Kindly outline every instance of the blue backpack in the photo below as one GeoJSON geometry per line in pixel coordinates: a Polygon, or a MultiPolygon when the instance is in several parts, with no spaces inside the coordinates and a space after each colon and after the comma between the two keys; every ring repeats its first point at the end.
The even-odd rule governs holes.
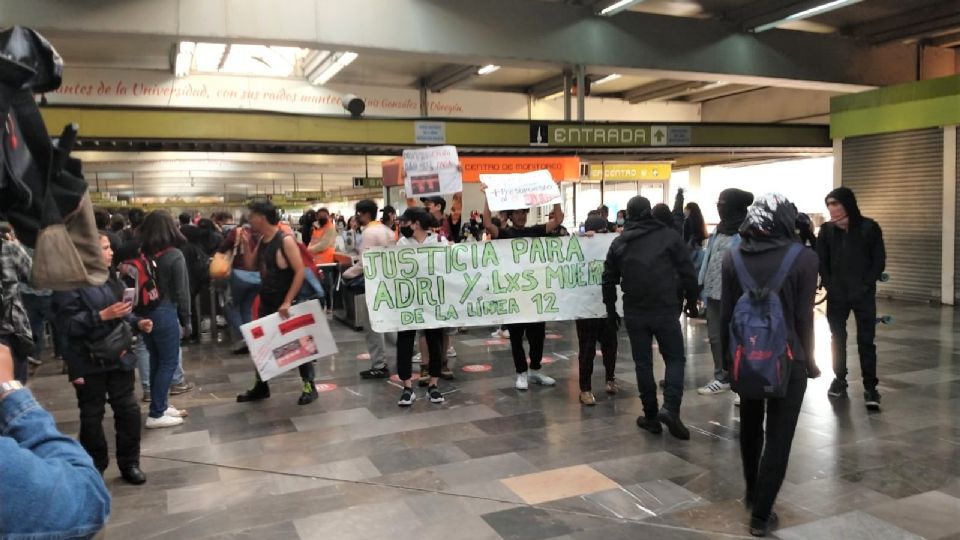
{"type": "Polygon", "coordinates": [[[793,354],[788,341],[788,331],[779,292],[791,267],[803,248],[800,244],[794,244],[789,249],[774,277],[765,287],[759,287],[746,268],[739,250],[731,250],[732,259],[743,293],[735,305],[730,330],[730,345],[733,362],[731,377],[731,388],[745,399],[782,398],[786,396],[793,354]]]}

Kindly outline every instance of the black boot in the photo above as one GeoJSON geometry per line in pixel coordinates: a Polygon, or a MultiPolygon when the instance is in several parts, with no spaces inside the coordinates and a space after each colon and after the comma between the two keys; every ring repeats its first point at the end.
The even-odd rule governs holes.
{"type": "Polygon", "coordinates": [[[146,482],[146,478],[143,472],[138,466],[134,465],[121,469],[121,477],[127,482],[133,485],[141,485],[146,482]]]}
{"type": "Polygon", "coordinates": [[[770,532],[776,529],[779,523],[778,517],[775,512],[771,512],[768,518],[764,520],[753,517],[751,517],[750,532],[752,536],[759,537],[765,537],[770,534],[770,532]]]}
{"type": "Polygon", "coordinates": [[[298,405],[306,405],[315,401],[318,397],[318,392],[315,383],[312,381],[302,381],[303,386],[301,395],[298,400],[298,405]]]}
{"type": "Polygon", "coordinates": [[[257,401],[269,398],[270,396],[270,390],[267,383],[258,379],[253,387],[242,394],[239,394],[236,399],[238,403],[257,401]]]}

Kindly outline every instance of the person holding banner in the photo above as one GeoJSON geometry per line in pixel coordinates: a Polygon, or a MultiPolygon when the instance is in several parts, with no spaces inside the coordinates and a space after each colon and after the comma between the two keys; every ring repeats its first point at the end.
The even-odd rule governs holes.
{"type": "MultiPolygon", "coordinates": [[[[506,325],[511,345],[512,353],[518,375],[515,385],[516,390],[527,391],[530,382],[544,386],[552,386],[556,384],[556,380],[540,372],[547,327],[543,321],[535,323],[518,323],[506,325]],[[522,343],[525,334],[530,350],[528,367],[526,354],[522,343]]],[[[548,223],[527,227],[526,225],[529,209],[513,210],[506,213],[511,226],[498,226],[493,224],[489,203],[486,198],[486,185],[482,183],[481,188],[485,195],[483,221],[486,229],[492,239],[529,238],[548,237],[561,226],[564,216],[560,203],[554,204],[548,223]]]]}
{"type": "Polygon", "coordinates": [[[617,312],[618,284],[623,292],[623,311],[632,351],[644,414],[637,419],[637,426],[654,434],[662,433],[661,422],[666,424],[671,434],[682,440],[689,440],[689,432],[680,419],[685,363],[684,340],[677,312],[676,290],[681,286],[688,301],[688,316],[695,316],[698,285],[689,251],[680,235],[653,217],[649,200],[636,195],[627,204],[627,221],[623,232],[610,246],[605,264],[602,282],[603,299],[611,326],[620,327],[620,317],[617,312]],[[658,411],[657,383],[654,378],[652,363],[652,340],[655,336],[666,367],[664,407],[658,411]]]}
{"type": "MultiPolygon", "coordinates": [[[[289,310],[297,296],[306,278],[303,260],[295,238],[279,230],[279,212],[271,201],[255,201],[249,205],[249,221],[251,226],[261,237],[256,253],[257,266],[261,275],[260,299],[258,319],[276,313],[285,318],[289,316],[289,310]]],[[[317,400],[318,393],[314,380],[314,370],[313,363],[309,362],[298,367],[302,383],[302,392],[298,401],[298,405],[305,405],[317,400]]],[[[259,372],[253,388],[237,396],[237,402],[259,401],[270,397],[270,389],[268,383],[260,378],[259,372]]]]}
{"type": "MultiPolygon", "coordinates": [[[[423,208],[413,207],[406,210],[399,220],[401,237],[397,246],[416,247],[431,244],[442,245],[440,238],[432,232],[433,219],[423,208]]],[[[397,405],[408,408],[416,399],[416,394],[412,387],[412,356],[417,334],[416,329],[397,332],[397,374],[404,387],[397,405]]],[[[438,381],[441,375],[445,332],[443,328],[423,329],[427,350],[429,384],[427,394],[431,403],[439,404],[444,402],[444,397],[438,389],[438,381]]]]}
{"type": "MultiPolygon", "coordinates": [[[[596,353],[596,346],[599,341],[605,371],[606,393],[612,395],[618,393],[619,389],[615,374],[616,359],[618,351],[618,339],[616,326],[609,324],[605,318],[576,319],[576,325],[579,350],[578,361],[579,367],[580,401],[583,405],[592,406],[596,404],[596,399],[592,391],[591,381],[596,353]]],[[[586,235],[603,234],[609,232],[606,220],[598,214],[588,217],[584,225],[586,235]]]]}

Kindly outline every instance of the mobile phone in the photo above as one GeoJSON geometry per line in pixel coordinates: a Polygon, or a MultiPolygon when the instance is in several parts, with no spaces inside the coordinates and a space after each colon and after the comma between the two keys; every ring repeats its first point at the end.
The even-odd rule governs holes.
{"type": "Polygon", "coordinates": [[[126,288],[123,293],[122,300],[126,302],[133,304],[135,302],[136,294],[136,288],[126,288]]]}
{"type": "Polygon", "coordinates": [[[585,225],[580,225],[579,228],[579,236],[584,236],[586,233],[585,225]]]}

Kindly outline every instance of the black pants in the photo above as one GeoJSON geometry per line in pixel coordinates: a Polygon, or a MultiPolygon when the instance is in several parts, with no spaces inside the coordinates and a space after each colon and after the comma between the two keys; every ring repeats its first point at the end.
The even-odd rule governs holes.
{"type": "Polygon", "coordinates": [[[850,312],[854,313],[857,335],[857,343],[863,381],[865,389],[874,389],[878,383],[876,365],[877,361],[875,341],[876,327],[876,302],[875,295],[869,294],[854,302],[834,300],[828,297],[827,306],[827,316],[832,336],[833,369],[836,377],[845,381],[847,374],[847,322],[850,312]]]}
{"type": "Polygon", "coordinates": [[[786,397],[778,399],[756,400],[742,399],[740,411],[740,433],[741,453],[747,496],[754,502],[752,516],[760,520],[768,519],[786,472],[793,439],[807,384],[807,375],[804,368],[794,365],[792,369],[786,397]],[[764,419],[767,427],[764,433],[764,419]]]}
{"type": "MultiPolygon", "coordinates": [[[[277,312],[283,300],[282,297],[278,303],[275,299],[272,302],[269,298],[266,302],[263,296],[261,296],[258,312],[258,318],[262,318],[277,312]]],[[[305,383],[313,383],[315,376],[315,371],[313,362],[308,362],[297,367],[301,379],[305,383]]],[[[267,386],[267,382],[261,380],[259,373],[257,371],[256,376],[257,383],[261,385],[267,386]]]]}
{"type": "Polygon", "coordinates": [[[615,379],[615,367],[618,348],[617,333],[615,328],[609,324],[606,318],[598,318],[596,319],[581,319],[576,321],[576,325],[579,348],[579,367],[580,391],[585,392],[591,390],[591,381],[596,353],[596,345],[599,341],[605,370],[606,380],[610,381],[615,379]]]}
{"type": "Polygon", "coordinates": [[[79,442],[92,458],[95,465],[102,473],[109,464],[108,447],[103,427],[103,420],[106,402],[109,402],[113,411],[116,436],[116,457],[118,466],[122,469],[132,466],[139,466],[141,433],[141,419],[139,406],[134,392],[135,382],[134,370],[125,371],[115,370],[84,376],[84,385],[74,385],[80,411],[80,423],[79,442]]]}
{"type": "MultiPolygon", "coordinates": [[[[417,331],[413,330],[397,332],[397,371],[400,381],[410,380],[412,376],[412,361],[413,351],[417,336],[417,331]]],[[[424,330],[427,346],[430,377],[440,377],[442,366],[444,328],[424,330]]]]}
{"type": "Polygon", "coordinates": [[[637,381],[644,412],[647,417],[655,417],[658,411],[657,386],[654,376],[652,362],[653,357],[652,340],[655,336],[666,367],[664,397],[664,407],[678,414],[682,402],[685,359],[683,337],[678,316],[672,313],[643,315],[627,313],[624,318],[631,345],[632,353],[635,365],[637,381]]]}
{"type": "Polygon", "coordinates": [[[522,323],[505,325],[509,333],[512,353],[517,373],[524,373],[528,371],[527,356],[522,343],[525,334],[530,347],[529,360],[529,369],[537,370],[541,368],[546,332],[546,323],[522,323]]]}

